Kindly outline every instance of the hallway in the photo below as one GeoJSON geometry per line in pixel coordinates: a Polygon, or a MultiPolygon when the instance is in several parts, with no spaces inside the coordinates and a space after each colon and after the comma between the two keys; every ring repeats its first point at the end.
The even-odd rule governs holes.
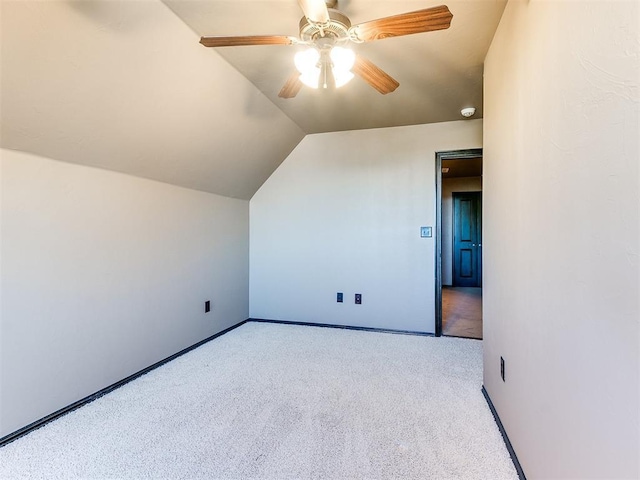
{"type": "Polygon", "coordinates": [[[443,335],[478,339],[482,339],[482,288],[458,287],[443,286],[442,291],[442,331],[443,335]]]}

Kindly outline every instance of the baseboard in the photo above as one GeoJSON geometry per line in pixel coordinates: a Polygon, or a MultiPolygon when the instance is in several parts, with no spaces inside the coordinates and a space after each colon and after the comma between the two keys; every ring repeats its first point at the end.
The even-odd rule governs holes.
{"type": "Polygon", "coordinates": [[[502,436],[520,480],[526,480],[526,477],[515,452],[497,412],[490,398],[488,393],[483,384],[482,388],[482,392],[494,417],[494,418],[502,436]]]}
{"type": "Polygon", "coordinates": [[[458,335],[454,335],[444,334],[444,333],[440,336],[443,338],[455,338],[469,340],[482,341],[482,338],[468,337],[466,337],[458,335]]]}
{"type": "Polygon", "coordinates": [[[145,374],[218,337],[225,334],[246,323],[249,320],[244,320],[234,325],[200,341],[127,377],[115,383],[46,416],[1,438],[0,439],[0,447],[12,442],[21,437],[45,425],[50,422],[59,418],[113,391],[145,374]]]}
{"type": "Polygon", "coordinates": [[[321,323],[278,320],[267,319],[249,318],[248,322],[266,323],[285,324],[290,325],[309,326],[327,328],[343,329],[348,330],[362,331],[384,333],[421,336],[433,337],[434,333],[421,332],[405,330],[385,329],[369,327],[364,327],[344,325],[327,324],[321,323]]]}

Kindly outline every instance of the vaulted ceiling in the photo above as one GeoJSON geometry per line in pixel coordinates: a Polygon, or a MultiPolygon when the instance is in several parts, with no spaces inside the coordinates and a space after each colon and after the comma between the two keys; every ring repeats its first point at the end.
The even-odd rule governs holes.
{"type": "MultiPolygon", "coordinates": [[[[460,108],[472,105],[478,109],[475,118],[482,116],[482,62],[507,0],[445,1],[453,14],[451,29],[354,45],[357,52],[376,63],[400,82],[398,90],[383,97],[358,77],[337,91],[322,92],[304,88],[295,99],[283,100],[276,95],[293,69],[292,59],[297,47],[282,46],[206,48],[198,43],[200,35],[282,34],[295,36],[301,13],[295,0],[90,0],[1,0],[0,5],[0,146],[67,162],[102,168],[237,198],[249,199],[307,133],[460,120],[460,108]]],[[[445,0],[408,0],[390,1],[342,0],[338,6],[354,23],[442,4],[445,0]]]]}
{"type": "Polygon", "coordinates": [[[304,136],[304,132],[244,77],[218,55],[198,44],[198,37],[160,1],[113,0],[63,1],[1,0],[1,110],[0,142],[2,147],[25,151],[58,160],[112,170],[236,198],[250,198],[304,136]]]}

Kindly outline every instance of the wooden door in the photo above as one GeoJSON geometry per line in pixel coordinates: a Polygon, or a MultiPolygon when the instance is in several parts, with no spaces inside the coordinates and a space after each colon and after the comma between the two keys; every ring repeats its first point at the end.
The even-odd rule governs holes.
{"type": "Polygon", "coordinates": [[[454,236],[453,261],[453,286],[470,287],[482,287],[482,253],[481,249],[482,243],[482,192],[466,192],[464,193],[453,193],[454,224],[453,229],[454,236]]]}

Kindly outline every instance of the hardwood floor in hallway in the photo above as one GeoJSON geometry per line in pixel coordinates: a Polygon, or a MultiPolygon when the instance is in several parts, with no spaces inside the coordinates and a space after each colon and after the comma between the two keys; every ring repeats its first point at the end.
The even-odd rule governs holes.
{"type": "Polygon", "coordinates": [[[482,288],[460,287],[443,286],[442,291],[442,331],[443,335],[469,338],[482,339],[482,288]]]}

